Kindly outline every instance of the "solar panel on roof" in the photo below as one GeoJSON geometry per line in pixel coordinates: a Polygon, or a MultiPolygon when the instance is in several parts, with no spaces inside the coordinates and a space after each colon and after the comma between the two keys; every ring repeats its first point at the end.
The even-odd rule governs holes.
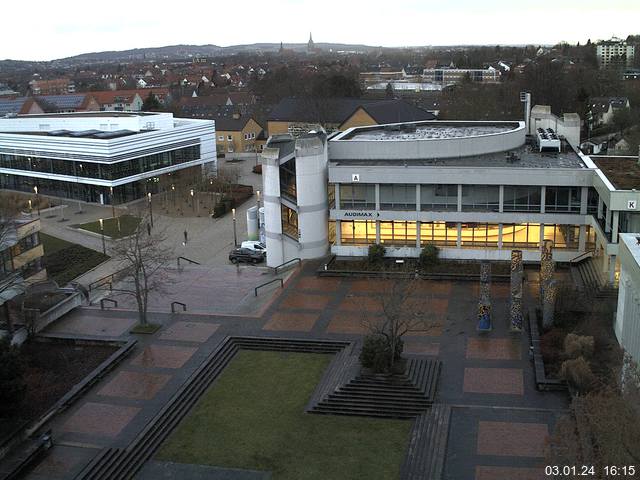
{"type": "Polygon", "coordinates": [[[128,130],[116,130],[118,131],[104,132],[96,133],[93,137],[93,138],[102,139],[109,139],[121,137],[130,135],[136,133],[136,132],[128,130]]]}
{"type": "Polygon", "coordinates": [[[70,132],[69,135],[71,137],[87,137],[92,136],[99,133],[102,133],[102,131],[93,129],[92,130],[78,131],[70,132]]]}
{"type": "Polygon", "coordinates": [[[60,130],[56,130],[48,132],[48,135],[53,136],[64,136],[70,133],[70,131],[68,130],[62,129],[60,130]]]}

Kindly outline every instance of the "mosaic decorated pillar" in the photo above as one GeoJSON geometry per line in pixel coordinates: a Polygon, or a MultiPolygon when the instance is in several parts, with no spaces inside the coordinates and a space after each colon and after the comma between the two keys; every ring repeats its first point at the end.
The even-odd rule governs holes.
{"type": "Polygon", "coordinates": [[[553,279],[555,270],[555,264],[553,260],[553,240],[544,240],[543,242],[541,256],[540,285],[540,298],[542,303],[544,296],[544,290],[547,284],[553,279]]]}
{"type": "Polygon", "coordinates": [[[523,323],[522,305],[523,285],[523,254],[521,250],[513,250],[511,253],[511,277],[510,300],[510,330],[516,332],[521,332],[523,323]]]}
{"type": "Polygon", "coordinates": [[[556,301],[557,289],[557,285],[556,280],[552,280],[548,282],[544,289],[544,297],[542,301],[543,325],[544,329],[548,329],[552,327],[554,322],[554,314],[556,301]]]}
{"type": "Polygon", "coordinates": [[[477,330],[487,332],[492,330],[491,317],[490,287],[491,275],[491,265],[487,262],[482,262],[480,267],[480,289],[478,309],[478,317],[477,330]]]}

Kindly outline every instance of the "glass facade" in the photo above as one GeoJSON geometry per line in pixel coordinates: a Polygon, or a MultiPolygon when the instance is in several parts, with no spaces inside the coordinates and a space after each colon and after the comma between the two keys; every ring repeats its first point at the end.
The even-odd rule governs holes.
{"type": "Polygon", "coordinates": [[[297,240],[299,238],[298,225],[298,219],[297,212],[284,205],[281,205],[282,232],[287,235],[297,240]]]}
{"type": "MultiPolygon", "coordinates": [[[[459,241],[462,248],[499,249],[501,235],[503,249],[539,249],[541,245],[541,238],[552,240],[556,249],[579,250],[580,225],[546,225],[542,226],[538,223],[506,224],[482,223],[461,223],[458,236],[458,224],[452,222],[379,221],[380,244],[398,247],[416,247],[417,228],[419,228],[421,246],[431,243],[441,247],[456,247],[459,241]]],[[[341,220],[340,225],[341,245],[367,245],[376,243],[376,221],[363,221],[341,220]]],[[[586,225],[586,242],[595,244],[595,231],[586,225]]]]}
{"type": "Polygon", "coordinates": [[[375,184],[340,184],[340,205],[341,209],[358,209],[362,210],[375,209],[376,205],[375,198],[375,184]]]}
{"type": "Polygon", "coordinates": [[[499,186],[487,185],[462,185],[462,211],[499,211],[499,186]]]}
{"type": "Polygon", "coordinates": [[[341,243],[347,245],[367,245],[376,243],[376,221],[343,221],[340,222],[341,243]]]}
{"type": "Polygon", "coordinates": [[[416,247],[416,222],[406,221],[393,221],[391,222],[380,222],[380,243],[398,246],[403,246],[416,247]]]}
{"type": "Polygon", "coordinates": [[[503,209],[504,212],[510,212],[514,211],[525,212],[541,212],[541,186],[504,186],[503,209]]]}
{"type": "Polygon", "coordinates": [[[383,210],[416,210],[416,184],[380,184],[380,208],[383,210]]]}
{"type": "Polygon", "coordinates": [[[420,198],[422,211],[457,211],[458,197],[458,185],[448,184],[442,185],[420,185],[421,193],[420,198]]]}
{"type": "Polygon", "coordinates": [[[81,178],[88,178],[106,180],[114,180],[173,166],[200,159],[200,145],[192,146],[118,162],[102,163],[82,161],[65,160],[37,157],[30,157],[4,154],[0,154],[0,167],[26,171],[73,176],[81,178]]]}
{"type": "Polygon", "coordinates": [[[281,194],[295,200],[297,198],[296,183],[296,174],[295,159],[293,159],[288,161],[281,165],[279,170],[280,178],[280,188],[281,194]]]}
{"type": "Polygon", "coordinates": [[[457,223],[435,222],[420,222],[420,237],[421,245],[423,246],[430,243],[440,246],[444,246],[455,247],[457,244],[457,223]]]}
{"type": "Polygon", "coordinates": [[[545,212],[565,212],[580,213],[580,187],[546,187],[545,204],[545,212]]]}

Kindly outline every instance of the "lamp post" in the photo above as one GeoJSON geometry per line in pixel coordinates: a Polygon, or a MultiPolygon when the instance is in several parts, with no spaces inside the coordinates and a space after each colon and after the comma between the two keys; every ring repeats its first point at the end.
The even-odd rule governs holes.
{"type": "Polygon", "coordinates": [[[41,214],[40,209],[38,191],[38,187],[36,186],[34,186],[35,198],[36,205],[38,213],[39,218],[41,214]]]}
{"type": "Polygon", "coordinates": [[[171,186],[173,201],[173,205],[175,209],[176,206],[176,201],[175,190],[175,186],[173,183],[171,186]]]}
{"type": "Polygon", "coordinates": [[[100,217],[99,222],[101,234],[102,246],[103,254],[107,255],[106,254],[106,249],[104,232],[104,228],[103,219],[101,218],[100,217]]]}
{"type": "Polygon", "coordinates": [[[237,247],[237,241],[236,222],[236,209],[232,207],[233,228],[234,240],[234,247],[237,247]]]}
{"type": "Polygon", "coordinates": [[[196,211],[195,199],[194,194],[194,189],[190,189],[190,194],[192,203],[192,207],[195,214],[196,211]]]}
{"type": "Polygon", "coordinates": [[[258,212],[260,208],[260,192],[261,191],[257,190],[257,202],[258,212]]]}
{"type": "Polygon", "coordinates": [[[154,226],[153,218],[152,203],[152,195],[150,191],[147,195],[148,199],[148,205],[149,211],[151,228],[152,227],[154,226]]]}

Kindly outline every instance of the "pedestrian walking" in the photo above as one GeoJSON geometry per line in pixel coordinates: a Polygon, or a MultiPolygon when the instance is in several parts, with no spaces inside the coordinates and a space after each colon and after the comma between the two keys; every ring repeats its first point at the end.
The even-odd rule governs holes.
{"type": "Polygon", "coordinates": [[[146,224],[147,228],[147,230],[149,237],[151,234],[151,227],[150,223],[148,223],[146,224]]]}
{"type": "Polygon", "coordinates": [[[184,244],[186,245],[188,241],[188,233],[186,229],[184,231],[184,244]]]}

